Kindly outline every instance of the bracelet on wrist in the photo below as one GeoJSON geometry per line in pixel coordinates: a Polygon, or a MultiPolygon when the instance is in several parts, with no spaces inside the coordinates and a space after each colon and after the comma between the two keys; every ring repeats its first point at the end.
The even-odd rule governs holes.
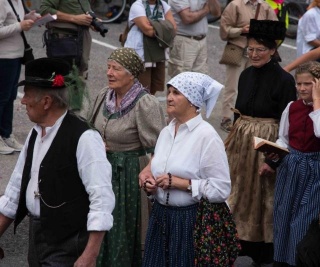
{"type": "Polygon", "coordinates": [[[148,198],[150,195],[151,197],[151,193],[147,191],[146,185],[147,183],[151,184],[150,181],[146,180],[145,180],[143,184],[143,189],[145,192],[148,198]]]}
{"type": "Polygon", "coordinates": [[[192,185],[191,178],[188,182],[187,192],[191,194],[192,194],[192,185]]]}

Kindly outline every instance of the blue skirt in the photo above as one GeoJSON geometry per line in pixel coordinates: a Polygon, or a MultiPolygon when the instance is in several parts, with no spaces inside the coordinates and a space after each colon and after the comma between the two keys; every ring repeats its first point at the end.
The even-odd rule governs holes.
{"type": "Polygon", "coordinates": [[[318,218],[320,210],[320,152],[308,153],[304,153],[291,149],[289,155],[284,158],[278,170],[275,188],[274,215],[274,261],[295,265],[296,249],[298,242],[302,240],[312,220],[318,218]]]}
{"type": "Polygon", "coordinates": [[[142,267],[168,267],[166,266],[174,267],[194,267],[194,247],[193,232],[195,224],[198,204],[196,204],[184,207],[174,207],[161,205],[155,200],[150,217],[149,222],[145,245],[145,252],[142,267]]]}

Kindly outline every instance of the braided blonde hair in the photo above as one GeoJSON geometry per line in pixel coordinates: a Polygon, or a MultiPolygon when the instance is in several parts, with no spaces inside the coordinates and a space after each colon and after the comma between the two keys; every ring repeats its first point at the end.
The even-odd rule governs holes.
{"type": "Polygon", "coordinates": [[[297,75],[305,73],[309,73],[315,78],[319,79],[320,77],[320,63],[316,61],[311,61],[304,63],[298,66],[295,73],[295,77],[296,79],[297,75]]]}

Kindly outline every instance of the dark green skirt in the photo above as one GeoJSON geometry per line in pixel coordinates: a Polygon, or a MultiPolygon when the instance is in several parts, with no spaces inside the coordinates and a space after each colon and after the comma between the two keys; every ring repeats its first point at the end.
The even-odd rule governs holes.
{"type": "Polygon", "coordinates": [[[116,200],[115,208],[113,212],[114,222],[112,229],[106,233],[103,243],[101,247],[99,256],[97,260],[97,267],[132,267],[141,266],[141,205],[139,182],[138,177],[140,169],[139,157],[145,155],[145,151],[132,151],[130,152],[108,152],[107,157],[112,166],[112,185],[116,200]]]}

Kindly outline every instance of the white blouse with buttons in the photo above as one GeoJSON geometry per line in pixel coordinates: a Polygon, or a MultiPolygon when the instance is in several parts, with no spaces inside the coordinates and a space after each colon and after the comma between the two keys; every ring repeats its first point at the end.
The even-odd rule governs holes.
{"type": "MultiPolygon", "coordinates": [[[[169,172],[174,176],[186,179],[191,179],[192,183],[192,195],[186,191],[175,189],[170,189],[169,206],[187,206],[199,202],[202,196],[208,197],[209,201],[218,203],[226,201],[230,193],[231,183],[228,162],[223,142],[218,134],[212,126],[201,118],[201,113],[199,115],[185,123],[180,125],[175,136],[175,131],[176,119],[172,120],[170,124],[162,130],[157,141],[154,156],[151,163],[151,170],[155,179],[161,175],[169,172]]],[[[164,190],[159,187],[155,196],[158,202],[165,205],[168,190],[164,190]]]]}

